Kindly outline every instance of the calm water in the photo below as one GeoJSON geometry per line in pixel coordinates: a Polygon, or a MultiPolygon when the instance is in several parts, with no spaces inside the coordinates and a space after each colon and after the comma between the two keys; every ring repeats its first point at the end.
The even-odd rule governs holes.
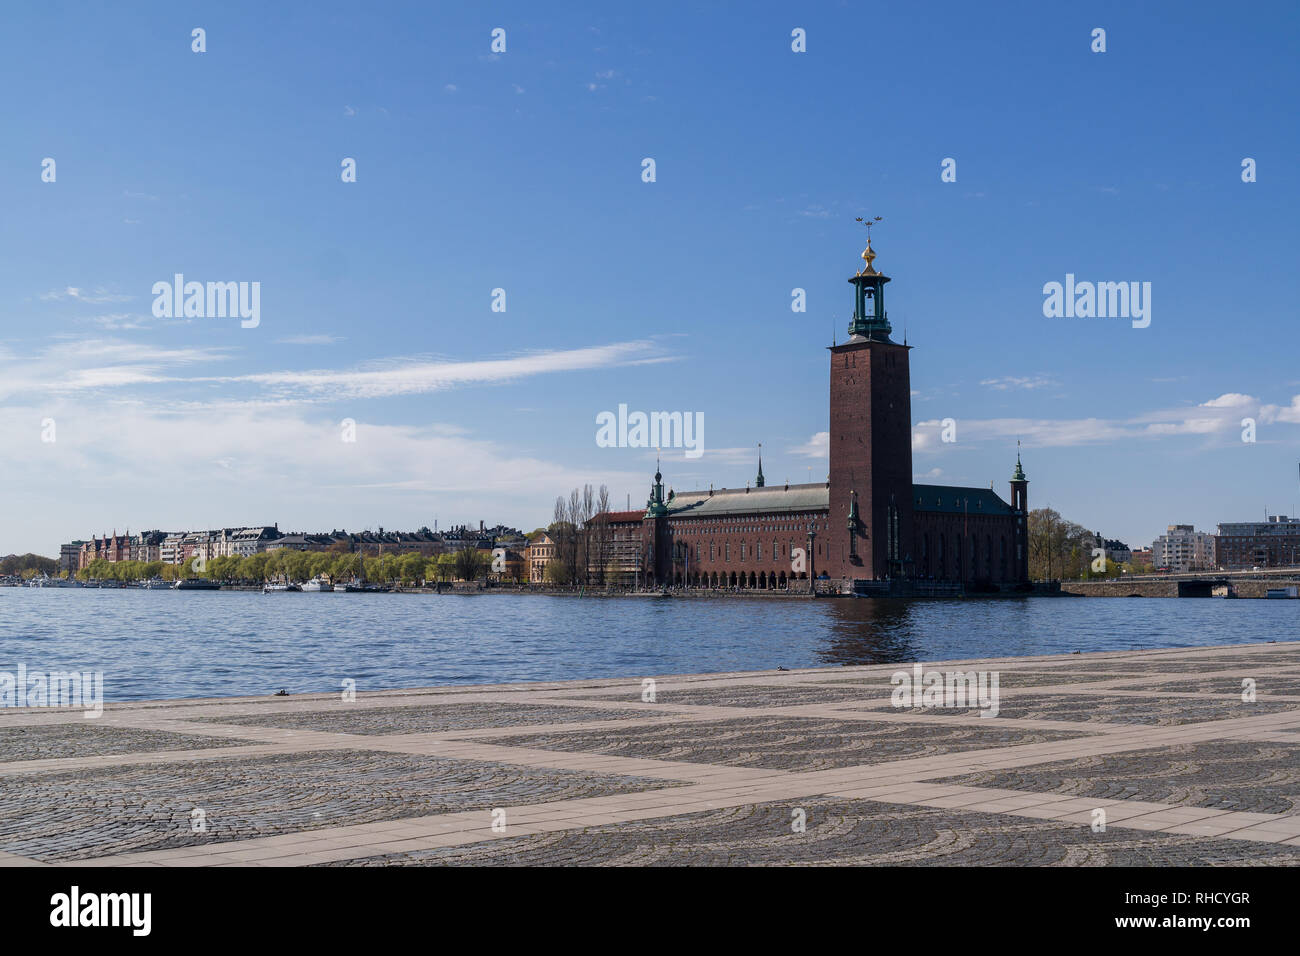
{"type": "Polygon", "coordinates": [[[722,671],[1207,645],[1297,639],[1300,601],[1185,599],[1025,599],[899,602],[870,600],[602,599],[503,594],[453,595],[375,595],[0,588],[0,671],[100,670],[104,672],[104,698],[109,701],[338,690],[342,677],[355,678],[359,690],[435,685],[722,671]]]}

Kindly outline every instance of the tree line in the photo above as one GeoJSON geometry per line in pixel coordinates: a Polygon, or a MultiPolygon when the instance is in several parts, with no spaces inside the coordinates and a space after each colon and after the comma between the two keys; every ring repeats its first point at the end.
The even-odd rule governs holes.
{"type": "Polygon", "coordinates": [[[1104,548],[1104,541],[1094,532],[1061,516],[1058,512],[1050,508],[1032,509],[1028,515],[1029,579],[1041,581],[1116,578],[1122,573],[1145,573],[1151,570],[1150,564],[1118,563],[1105,556],[1094,556],[1094,549],[1104,548]],[[1099,561],[1102,569],[1096,568],[1099,561]]]}
{"type": "Polygon", "coordinates": [[[194,556],[182,564],[135,561],[111,562],[101,558],[93,560],[76,575],[81,580],[114,580],[126,583],[157,578],[167,581],[195,578],[207,578],[229,584],[260,584],[266,582],[301,583],[320,576],[334,583],[360,577],[370,582],[416,585],[434,581],[442,582],[479,580],[491,571],[491,557],[478,549],[472,547],[428,557],[415,553],[366,557],[358,553],[312,552],[282,549],[245,556],[222,556],[202,562],[194,556]]]}
{"type": "Polygon", "coordinates": [[[59,561],[32,553],[22,555],[9,555],[0,560],[0,576],[21,576],[25,578],[29,578],[40,575],[56,575],[59,561]]]}

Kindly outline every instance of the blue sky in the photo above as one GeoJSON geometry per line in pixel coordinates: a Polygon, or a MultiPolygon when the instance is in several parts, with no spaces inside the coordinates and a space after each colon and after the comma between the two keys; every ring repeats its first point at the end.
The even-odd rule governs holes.
{"type": "Polygon", "coordinates": [[[1300,372],[1296,363],[1297,5],[1264,3],[1235,13],[1211,4],[559,4],[130,4],[104,8],[54,3],[3,11],[5,227],[0,234],[0,474],[12,504],[0,526],[0,551],[56,553],[58,542],[113,530],[176,529],[272,522],[296,530],[503,522],[528,529],[547,523],[555,495],[588,480],[643,505],[655,452],[595,446],[596,414],[618,408],[702,412],[707,426],[703,458],[665,451],[664,479],[675,488],[740,485],[752,478],[758,441],[769,481],[826,476],[827,344],[848,325],[863,215],[884,216],[874,236],[893,326],[911,342],[916,480],[994,486],[1004,495],[1020,437],[1032,503],[1138,545],[1176,522],[1203,526],[1299,509],[1300,372]],[[1070,273],[1081,280],[1151,282],[1151,323],[1043,316],[1043,285],[1070,273]],[[224,318],[155,319],[151,286],[180,272],[189,280],[260,282],[260,325],[224,318]],[[935,421],[956,419],[957,442],[941,443],[935,421]],[[791,289],[807,290],[807,312],[791,312],[791,289]],[[340,181],[343,158],[357,160],[357,183],[340,181]],[[957,160],[957,182],[940,182],[943,159],[957,160]],[[491,53],[491,30],[506,30],[506,53],[491,53]],[[192,28],[206,30],[206,53],[191,52],[192,28]],[[1242,183],[1243,158],[1256,160],[1258,182],[1242,183]],[[1243,417],[1257,420],[1256,442],[1241,441],[1243,417]],[[792,29],[806,30],[807,52],[791,51],[792,29]],[[506,312],[491,311],[492,289],[506,289],[506,312]],[[342,419],[356,420],[356,442],[341,441],[342,419]],[[56,181],[41,182],[43,158],[56,160],[56,181]],[[1096,27],[1106,30],[1106,53],[1090,51],[1096,27]],[[643,158],[656,160],[656,182],[642,182],[643,158]]]}

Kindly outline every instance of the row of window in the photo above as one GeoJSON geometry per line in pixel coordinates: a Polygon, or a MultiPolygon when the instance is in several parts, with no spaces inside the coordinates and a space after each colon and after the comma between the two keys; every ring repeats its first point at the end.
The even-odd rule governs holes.
{"type": "MultiPolygon", "coordinates": [[[[721,545],[710,542],[708,546],[708,561],[713,562],[720,558],[725,562],[731,562],[732,547],[730,542],[725,542],[721,545]]],[[[738,548],[739,560],[744,563],[752,553],[754,561],[762,561],[764,550],[761,542],[755,543],[752,547],[746,542],[740,542],[738,548]]],[[[770,553],[773,560],[790,559],[795,546],[792,540],[783,547],[778,541],[773,540],[770,553]]],[[[698,563],[701,556],[701,545],[696,544],[690,559],[698,563]]],[[[822,545],[818,544],[817,553],[822,554],[822,545]]]]}

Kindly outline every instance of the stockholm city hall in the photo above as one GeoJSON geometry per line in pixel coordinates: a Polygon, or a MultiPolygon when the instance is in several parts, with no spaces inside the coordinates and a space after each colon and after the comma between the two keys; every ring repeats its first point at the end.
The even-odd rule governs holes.
{"type": "Polygon", "coordinates": [[[906,594],[947,589],[1004,590],[1028,583],[1027,481],[1018,456],[1010,485],[1010,504],[990,489],[913,483],[908,344],[892,341],[884,293],[890,278],[874,269],[875,254],[869,236],[861,270],[849,278],[856,300],[847,340],[830,347],[829,428],[829,475],[825,483],[767,485],[760,460],[754,488],[665,494],[662,474],[656,473],[645,511],[610,514],[609,520],[639,538],[642,554],[638,561],[651,585],[810,590],[815,578],[819,590],[906,594]]]}

